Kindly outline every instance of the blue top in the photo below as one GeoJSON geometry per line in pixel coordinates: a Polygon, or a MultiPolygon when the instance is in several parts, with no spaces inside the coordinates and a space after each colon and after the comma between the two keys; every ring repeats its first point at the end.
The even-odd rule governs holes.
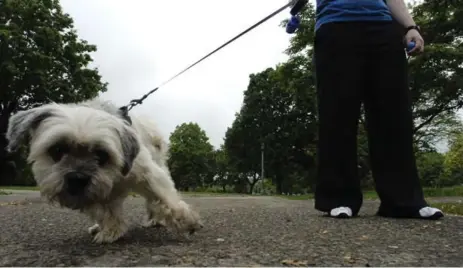
{"type": "Polygon", "coordinates": [[[316,21],[315,30],[317,30],[321,25],[329,22],[350,21],[392,21],[392,16],[384,0],[317,0],[316,21]]]}

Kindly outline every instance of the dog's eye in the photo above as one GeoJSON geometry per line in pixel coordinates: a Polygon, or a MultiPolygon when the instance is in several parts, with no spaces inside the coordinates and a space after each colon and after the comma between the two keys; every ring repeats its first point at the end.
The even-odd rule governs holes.
{"type": "Polygon", "coordinates": [[[59,162],[65,154],[69,153],[69,147],[65,144],[55,144],[49,148],[48,152],[50,156],[55,162],[59,162]]]}
{"type": "Polygon", "coordinates": [[[109,155],[106,151],[101,149],[98,149],[94,152],[97,159],[99,165],[101,166],[107,163],[109,159],[109,155]]]}

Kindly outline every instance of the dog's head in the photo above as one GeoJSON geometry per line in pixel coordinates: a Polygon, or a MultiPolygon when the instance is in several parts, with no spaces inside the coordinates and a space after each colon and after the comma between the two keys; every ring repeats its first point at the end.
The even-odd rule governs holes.
{"type": "Polygon", "coordinates": [[[10,119],[6,137],[9,142],[7,149],[14,152],[24,142],[29,141],[30,145],[28,160],[32,165],[32,171],[43,195],[52,201],[58,201],[61,205],[74,209],[81,209],[91,204],[109,198],[114,185],[125,178],[130,171],[135,158],[139,154],[140,146],[137,137],[132,128],[124,124],[123,120],[104,111],[77,105],[48,104],[40,107],[16,113],[10,119]]]}

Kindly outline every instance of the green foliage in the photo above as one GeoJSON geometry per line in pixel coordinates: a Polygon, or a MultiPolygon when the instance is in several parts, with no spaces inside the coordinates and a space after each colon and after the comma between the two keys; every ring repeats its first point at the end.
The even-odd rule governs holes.
{"type": "Polygon", "coordinates": [[[73,28],[73,20],[68,14],[64,14],[58,0],[41,1],[37,0],[24,1],[2,0],[0,4],[0,36],[1,40],[0,67],[0,99],[4,101],[18,101],[21,109],[26,109],[33,105],[51,100],[59,102],[75,102],[94,97],[101,91],[106,91],[106,85],[100,81],[101,77],[97,70],[86,68],[92,61],[90,53],[96,51],[96,46],[88,44],[86,40],[79,40],[76,32],[73,28]]]}
{"type": "Polygon", "coordinates": [[[271,180],[265,179],[263,180],[262,189],[261,193],[268,195],[276,194],[277,192],[276,186],[273,184],[271,180]]]}
{"type": "Polygon", "coordinates": [[[432,130],[444,129],[444,134],[447,125],[455,126],[455,112],[463,106],[463,29],[463,23],[461,19],[463,12],[463,5],[455,3],[459,1],[445,1],[427,0],[414,7],[412,13],[416,22],[422,26],[423,37],[426,43],[425,53],[410,60],[410,85],[416,125],[415,130],[417,138],[430,134],[437,136],[432,130]]]}
{"type": "Polygon", "coordinates": [[[211,185],[213,182],[216,171],[213,146],[210,144],[209,139],[206,134],[197,123],[184,123],[176,127],[177,128],[171,133],[170,140],[169,157],[168,164],[171,174],[177,187],[182,190],[188,190],[211,185]]]}
{"type": "Polygon", "coordinates": [[[0,196],[3,195],[9,195],[12,193],[8,192],[5,191],[1,190],[0,190],[0,196]]]}
{"type": "Polygon", "coordinates": [[[449,142],[450,147],[448,152],[446,153],[443,165],[443,172],[441,180],[440,186],[463,185],[463,132],[453,136],[453,137],[449,142]]]}
{"type": "Polygon", "coordinates": [[[230,162],[229,155],[222,144],[219,149],[215,151],[214,156],[215,166],[216,170],[215,185],[220,186],[223,192],[227,192],[231,190],[227,186],[233,185],[234,179],[233,175],[237,173],[236,172],[230,162]]]}
{"type": "MultiPolygon", "coordinates": [[[[97,69],[92,69],[87,66],[93,61],[90,54],[96,51],[96,46],[89,44],[84,40],[79,40],[71,17],[63,12],[58,0],[32,0],[28,1],[0,0],[0,170],[6,170],[7,163],[9,157],[4,149],[7,143],[4,136],[10,115],[18,110],[25,109],[52,101],[59,102],[77,102],[97,96],[101,92],[106,91],[107,84],[102,82],[97,69]]],[[[28,181],[32,178],[21,178],[28,181]]]]}
{"type": "Polygon", "coordinates": [[[293,59],[274,68],[269,68],[260,73],[250,75],[250,80],[248,88],[244,94],[244,102],[231,127],[227,130],[225,140],[225,148],[229,156],[230,162],[236,169],[248,182],[251,188],[260,179],[261,165],[261,146],[264,145],[265,168],[267,176],[273,178],[277,186],[277,191],[291,191],[291,183],[287,180],[292,177],[296,180],[304,179],[300,184],[307,185],[306,179],[308,174],[303,174],[313,161],[314,149],[314,142],[316,138],[316,102],[313,75],[307,61],[302,57],[294,57],[293,59]],[[288,173],[297,171],[298,175],[288,173]]]}
{"type": "Polygon", "coordinates": [[[431,123],[425,125],[420,129],[415,132],[414,138],[417,146],[420,150],[425,151],[434,150],[435,145],[439,143],[446,142],[450,138],[456,134],[463,132],[463,126],[461,120],[458,115],[454,112],[445,112],[435,116],[431,123]]]}
{"type": "Polygon", "coordinates": [[[417,154],[417,166],[422,186],[427,187],[436,187],[441,186],[440,180],[443,172],[444,166],[444,155],[434,151],[429,152],[425,152],[417,154]]]}

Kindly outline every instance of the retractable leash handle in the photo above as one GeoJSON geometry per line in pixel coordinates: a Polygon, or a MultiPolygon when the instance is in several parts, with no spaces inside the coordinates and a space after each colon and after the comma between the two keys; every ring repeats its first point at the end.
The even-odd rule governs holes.
{"type": "Polygon", "coordinates": [[[297,15],[304,7],[308,2],[308,0],[298,0],[297,2],[296,0],[290,11],[291,16],[292,15],[286,26],[286,31],[288,34],[292,34],[293,33],[299,28],[300,24],[300,19],[297,15]]]}
{"type": "Polygon", "coordinates": [[[408,43],[406,49],[407,53],[408,53],[413,49],[415,48],[416,44],[416,43],[412,41],[408,43]]]}

